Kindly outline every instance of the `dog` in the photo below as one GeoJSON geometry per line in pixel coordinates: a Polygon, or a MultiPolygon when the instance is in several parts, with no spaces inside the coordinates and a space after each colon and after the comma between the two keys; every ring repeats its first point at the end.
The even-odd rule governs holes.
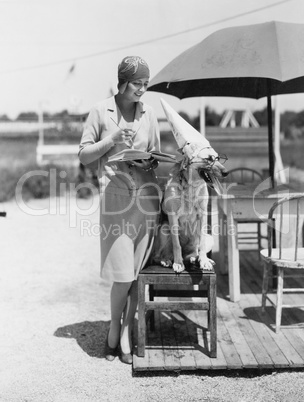
{"type": "Polygon", "coordinates": [[[165,267],[172,267],[175,272],[179,273],[186,269],[184,263],[197,264],[200,269],[209,271],[213,269],[214,261],[208,258],[207,254],[213,247],[213,238],[208,233],[207,210],[209,197],[208,186],[213,187],[218,193],[222,190],[218,179],[226,177],[229,173],[220,162],[219,156],[213,148],[203,143],[186,143],[181,151],[182,159],[173,166],[166,185],[161,205],[162,211],[168,218],[168,222],[162,221],[158,227],[152,257],[152,262],[165,267]]]}

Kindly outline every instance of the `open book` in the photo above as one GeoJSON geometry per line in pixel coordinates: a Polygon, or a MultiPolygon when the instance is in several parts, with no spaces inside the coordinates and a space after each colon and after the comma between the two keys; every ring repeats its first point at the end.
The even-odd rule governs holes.
{"type": "Polygon", "coordinates": [[[151,151],[147,152],[139,150],[133,149],[125,149],[109,157],[108,162],[130,161],[135,160],[150,159],[151,157],[159,161],[164,162],[176,162],[176,157],[173,155],[164,153],[157,151],[151,151]]]}

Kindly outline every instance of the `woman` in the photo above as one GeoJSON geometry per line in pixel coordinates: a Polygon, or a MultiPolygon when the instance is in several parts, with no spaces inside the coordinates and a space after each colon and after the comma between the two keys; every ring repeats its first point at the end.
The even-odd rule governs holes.
{"type": "Polygon", "coordinates": [[[131,331],[137,304],[136,281],[139,272],[147,262],[152,246],[153,238],[159,211],[159,197],[157,181],[154,171],[155,161],[149,160],[126,162],[108,162],[109,157],[124,149],[132,148],[143,151],[160,150],[159,130],[157,120],[152,108],[139,101],[147,89],[150,75],[148,65],[142,58],[135,56],[124,57],[118,68],[118,94],[99,103],[90,111],[80,144],[79,159],[85,165],[98,160],[98,176],[100,187],[100,217],[101,277],[113,282],[111,293],[111,322],[106,345],[106,358],[111,361],[115,358],[119,345],[121,350],[121,360],[128,365],[132,363],[131,331]]]}

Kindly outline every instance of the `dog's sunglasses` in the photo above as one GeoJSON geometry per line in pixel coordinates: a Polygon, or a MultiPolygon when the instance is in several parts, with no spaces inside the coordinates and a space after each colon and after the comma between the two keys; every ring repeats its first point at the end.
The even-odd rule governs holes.
{"type": "MultiPolygon", "coordinates": [[[[218,162],[222,164],[225,164],[228,159],[228,157],[224,154],[218,154],[218,156],[216,157],[212,156],[212,155],[205,159],[207,161],[208,165],[208,167],[212,167],[215,163],[216,162],[218,162]]],[[[194,163],[202,163],[200,162],[190,162],[191,164],[194,163]]]]}
{"type": "Polygon", "coordinates": [[[216,157],[211,157],[211,164],[212,164],[211,166],[217,161],[222,164],[225,164],[228,159],[228,157],[224,154],[218,154],[218,156],[216,157]]]}

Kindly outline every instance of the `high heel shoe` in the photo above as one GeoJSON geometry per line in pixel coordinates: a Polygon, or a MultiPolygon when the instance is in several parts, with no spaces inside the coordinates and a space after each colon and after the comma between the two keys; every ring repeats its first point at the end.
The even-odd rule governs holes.
{"type": "Polygon", "coordinates": [[[125,353],[121,352],[121,361],[126,364],[132,364],[133,362],[133,357],[131,353],[123,354],[125,353]]]}
{"type": "Polygon", "coordinates": [[[118,346],[117,346],[113,348],[109,346],[108,341],[109,332],[108,331],[105,347],[105,358],[109,361],[113,361],[118,354],[118,346]]]}
{"type": "Polygon", "coordinates": [[[105,347],[105,358],[109,361],[113,361],[117,355],[117,348],[112,348],[108,346],[110,345],[106,344],[105,347]]]}

